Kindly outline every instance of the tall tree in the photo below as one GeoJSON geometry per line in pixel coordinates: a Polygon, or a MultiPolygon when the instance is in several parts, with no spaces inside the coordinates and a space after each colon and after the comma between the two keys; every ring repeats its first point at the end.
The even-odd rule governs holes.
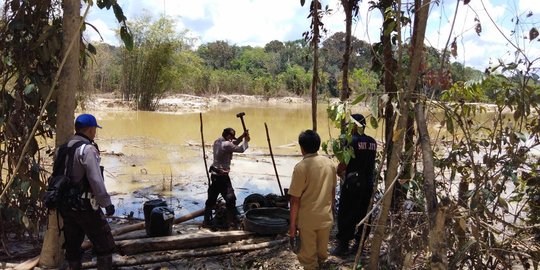
{"type": "Polygon", "coordinates": [[[211,42],[201,45],[197,50],[199,55],[206,63],[206,64],[215,69],[222,69],[220,68],[229,69],[233,68],[232,61],[238,56],[239,50],[236,45],[230,45],[227,41],[218,40],[220,41],[211,42]]]}
{"type": "MultiPolygon", "coordinates": [[[[62,27],[63,31],[61,58],[65,60],[65,64],[62,70],[56,97],[57,107],[56,145],[60,145],[66,142],[73,133],[74,113],[76,105],[75,98],[80,78],[79,60],[80,42],[80,0],[65,0],[62,5],[63,11],[62,27]]],[[[56,211],[51,211],[49,215],[49,228],[46,232],[40,258],[39,265],[43,267],[58,267],[63,260],[62,245],[64,241],[59,229],[62,225],[62,221],[57,215],[56,211]]]]}
{"type": "Polygon", "coordinates": [[[177,78],[175,71],[174,55],[189,47],[184,40],[185,33],[176,33],[173,19],[163,17],[153,22],[150,16],[146,16],[134,22],[132,29],[137,38],[133,50],[124,50],[123,64],[122,91],[129,99],[133,98],[136,102],[138,109],[147,110],[154,110],[159,100],[170,87],[177,78]]]}
{"type": "MultiPolygon", "coordinates": [[[[325,33],[324,25],[321,20],[324,13],[320,1],[316,0],[312,0],[310,4],[310,10],[308,18],[311,18],[311,26],[310,24],[311,31],[307,31],[303,33],[303,35],[306,41],[309,41],[313,54],[313,68],[312,77],[311,92],[312,114],[312,122],[313,130],[316,131],[317,129],[317,88],[319,81],[319,46],[321,34],[320,35],[321,30],[325,33]]],[[[301,0],[301,5],[303,6],[306,0],[301,0]]],[[[326,7],[326,12],[328,12],[328,7],[326,7]]]]}
{"type": "MultiPolygon", "coordinates": [[[[392,186],[398,178],[398,169],[404,142],[405,130],[406,132],[409,107],[408,103],[417,85],[417,81],[423,52],[424,42],[427,20],[429,12],[430,0],[415,0],[415,12],[412,41],[412,52],[409,71],[410,73],[408,81],[408,86],[403,94],[399,97],[400,114],[396,130],[397,133],[393,136],[391,156],[387,167],[387,171],[385,177],[385,188],[389,193],[383,200],[383,204],[372,242],[369,269],[378,269],[378,264],[381,244],[383,239],[392,198],[392,186]]],[[[432,200],[435,194],[430,189],[428,201],[428,208],[436,209],[437,202],[432,200]]],[[[422,133],[422,136],[426,135],[422,133]]]]}
{"type": "Polygon", "coordinates": [[[344,101],[348,99],[350,95],[349,78],[349,66],[351,50],[352,30],[352,20],[353,16],[357,16],[359,9],[358,3],[361,1],[357,0],[341,0],[341,3],[344,9],[345,17],[345,46],[343,55],[342,72],[342,86],[340,94],[340,100],[344,101]]]}

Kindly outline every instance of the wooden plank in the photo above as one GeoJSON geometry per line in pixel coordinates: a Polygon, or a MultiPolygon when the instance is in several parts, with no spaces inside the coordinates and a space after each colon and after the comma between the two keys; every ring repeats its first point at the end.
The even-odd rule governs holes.
{"type": "Polygon", "coordinates": [[[185,249],[192,249],[196,248],[220,245],[245,239],[252,237],[253,233],[244,231],[204,232],[206,231],[201,231],[194,233],[172,236],[158,237],[139,239],[117,241],[116,244],[117,250],[120,254],[127,255],[153,251],[185,249]]]}

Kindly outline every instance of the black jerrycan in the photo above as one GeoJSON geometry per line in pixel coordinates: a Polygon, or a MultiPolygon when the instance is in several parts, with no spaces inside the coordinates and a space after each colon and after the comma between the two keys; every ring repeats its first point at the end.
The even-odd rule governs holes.
{"type": "Polygon", "coordinates": [[[150,200],[145,202],[143,206],[145,225],[146,234],[150,237],[149,229],[150,231],[151,223],[151,213],[154,208],[159,207],[167,206],[167,204],[164,200],[160,199],[156,199],[154,200],[150,200]]]}
{"type": "Polygon", "coordinates": [[[159,206],[154,208],[151,213],[150,222],[150,226],[148,236],[154,237],[159,236],[170,236],[172,233],[172,227],[174,219],[174,211],[167,207],[163,206],[159,206]]]}

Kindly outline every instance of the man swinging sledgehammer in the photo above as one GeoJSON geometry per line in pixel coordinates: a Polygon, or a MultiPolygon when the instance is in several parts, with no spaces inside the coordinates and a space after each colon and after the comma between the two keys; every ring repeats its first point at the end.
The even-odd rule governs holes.
{"type": "Polygon", "coordinates": [[[208,189],[208,197],[205,204],[205,212],[204,216],[203,227],[209,227],[211,224],[212,214],[212,210],[216,204],[217,198],[220,193],[225,200],[227,211],[227,222],[229,227],[236,228],[238,223],[236,205],[236,198],[229,175],[231,162],[234,152],[243,153],[248,147],[248,142],[250,141],[249,132],[245,127],[243,116],[246,114],[242,112],[236,115],[241,119],[244,132],[240,137],[236,138],[234,129],[229,127],[224,129],[221,136],[213,143],[213,162],[210,167],[211,177],[211,183],[208,189]]]}

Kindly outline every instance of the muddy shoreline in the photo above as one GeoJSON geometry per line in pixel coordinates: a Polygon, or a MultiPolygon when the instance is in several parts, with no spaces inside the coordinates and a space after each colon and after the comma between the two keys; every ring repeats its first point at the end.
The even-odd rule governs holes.
{"type": "MultiPolygon", "coordinates": [[[[184,94],[172,94],[165,96],[159,100],[156,112],[175,113],[189,113],[204,112],[218,105],[222,106],[248,104],[252,105],[257,104],[306,104],[312,102],[304,97],[267,97],[255,95],[254,96],[246,95],[221,95],[199,96],[184,94]]],[[[136,104],[131,101],[122,100],[122,97],[112,93],[108,94],[104,94],[94,95],[84,100],[79,104],[78,111],[127,111],[136,110],[136,104]]]]}

